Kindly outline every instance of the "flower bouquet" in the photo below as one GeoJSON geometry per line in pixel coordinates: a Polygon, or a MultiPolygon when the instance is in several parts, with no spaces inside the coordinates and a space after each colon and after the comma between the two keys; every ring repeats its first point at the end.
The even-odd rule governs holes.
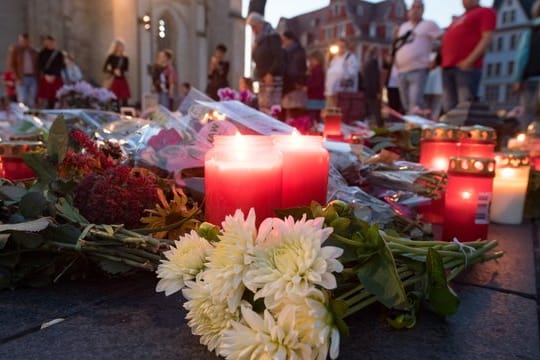
{"type": "Polygon", "coordinates": [[[46,150],[23,154],[24,161],[33,169],[37,176],[35,181],[14,183],[3,181],[0,185],[0,254],[0,289],[27,285],[35,286],[47,284],[65,275],[82,276],[93,263],[106,272],[116,274],[128,272],[134,269],[155,270],[163,252],[171,242],[167,238],[177,239],[179,235],[198,227],[200,208],[181,190],[147,170],[122,164],[122,153],[118,146],[108,142],[98,145],[83,132],[76,130],[70,132],[61,116],[51,127],[46,150]]]}
{"type": "Polygon", "coordinates": [[[119,111],[118,107],[116,103],[116,95],[109,90],[104,88],[97,88],[84,81],[80,81],[72,85],[64,85],[58,90],[56,96],[58,99],[59,106],[62,108],[79,108],[112,111],[119,111]]]}
{"type": "Polygon", "coordinates": [[[186,318],[192,331],[209,350],[228,359],[321,359],[338,357],[340,336],[349,333],[344,319],[378,301],[393,311],[386,320],[396,328],[414,327],[419,306],[425,301],[440,316],[450,316],[458,310],[459,299],[447,283],[466,268],[476,263],[499,258],[503,253],[488,253],[497,245],[497,241],[479,241],[465,245],[459,242],[415,241],[384,231],[357,218],[351,206],[337,200],[324,208],[315,202],[310,208],[291,209],[279,213],[283,218],[268,218],[256,229],[253,209],[246,217],[240,210],[225,219],[220,228],[204,222],[198,230],[181,237],[165,255],[157,271],[160,281],[155,289],[169,295],[181,290],[185,300],[186,318]]]}

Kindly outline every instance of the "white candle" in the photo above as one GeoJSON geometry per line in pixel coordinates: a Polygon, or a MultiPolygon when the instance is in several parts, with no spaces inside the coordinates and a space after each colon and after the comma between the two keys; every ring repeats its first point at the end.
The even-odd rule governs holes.
{"type": "Polygon", "coordinates": [[[490,212],[490,220],[494,222],[505,224],[519,224],[522,222],[523,210],[527,188],[530,168],[527,157],[523,157],[519,160],[515,159],[508,161],[501,162],[501,157],[497,157],[497,162],[498,166],[496,172],[493,185],[493,195],[490,212]]]}

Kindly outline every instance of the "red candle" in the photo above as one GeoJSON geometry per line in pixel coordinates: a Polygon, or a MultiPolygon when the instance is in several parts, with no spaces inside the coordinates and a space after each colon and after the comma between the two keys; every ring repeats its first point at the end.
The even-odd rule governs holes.
{"type": "Polygon", "coordinates": [[[342,136],[341,126],[342,120],[342,114],[340,108],[336,107],[330,107],[332,108],[327,108],[323,110],[322,119],[323,117],[324,125],[323,136],[327,138],[341,138],[342,136]]]}
{"type": "Polygon", "coordinates": [[[495,155],[496,136],[496,132],[493,128],[475,125],[476,126],[464,127],[461,128],[463,135],[459,145],[458,156],[461,157],[483,158],[494,159],[495,155]]]}
{"type": "Polygon", "coordinates": [[[207,221],[214,224],[220,224],[228,214],[230,215],[240,208],[246,215],[250,208],[254,208],[257,216],[257,224],[261,223],[265,218],[274,216],[274,210],[281,208],[282,178],[282,158],[280,153],[274,148],[271,137],[248,135],[237,135],[233,136],[215,136],[215,147],[206,154],[205,161],[205,194],[206,198],[205,209],[207,221]]]}
{"type": "Polygon", "coordinates": [[[319,136],[304,136],[294,133],[291,135],[284,135],[274,136],[274,142],[283,156],[282,208],[307,206],[313,201],[317,201],[321,204],[326,204],[329,166],[329,155],[326,149],[322,147],[323,138],[319,136]]]}
{"type": "Polygon", "coordinates": [[[489,219],[489,207],[492,194],[493,179],[495,172],[495,161],[491,159],[473,158],[452,158],[449,164],[449,176],[446,194],[445,209],[445,220],[443,230],[443,240],[452,241],[455,237],[460,241],[473,241],[487,238],[489,219]]]}
{"type": "Polygon", "coordinates": [[[28,152],[40,150],[44,147],[43,143],[36,141],[9,141],[9,142],[0,142],[0,177],[2,177],[13,181],[31,179],[35,177],[34,171],[29,167],[26,164],[22,158],[22,155],[28,152]]]}
{"type": "MultiPolygon", "coordinates": [[[[427,127],[422,130],[422,138],[420,144],[420,162],[425,168],[436,171],[448,171],[449,158],[457,156],[459,137],[461,133],[458,127],[442,124],[435,124],[437,125],[427,127]]],[[[441,193],[439,199],[434,199],[427,205],[420,206],[419,211],[423,216],[426,221],[437,224],[442,224],[444,221],[444,193],[441,193]]]]}

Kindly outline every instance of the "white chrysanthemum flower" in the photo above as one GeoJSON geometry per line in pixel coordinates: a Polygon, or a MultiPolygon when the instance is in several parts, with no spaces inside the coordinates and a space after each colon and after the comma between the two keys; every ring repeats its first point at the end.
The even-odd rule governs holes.
{"type": "Polygon", "coordinates": [[[280,300],[288,296],[299,297],[306,296],[315,284],[327,289],[333,289],[338,285],[332,272],[339,272],[343,271],[343,265],[336,259],[343,254],[343,249],[331,246],[321,247],[322,243],[326,240],[332,231],[332,228],[322,228],[324,219],[320,218],[308,221],[305,216],[296,223],[291,216],[284,221],[279,219],[271,219],[261,224],[259,236],[257,240],[258,246],[250,257],[250,264],[244,279],[245,286],[255,293],[255,299],[264,298],[266,307],[272,308],[278,305],[280,300]]]}
{"type": "Polygon", "coordinates": [[[212,296],[218,301],[222,301],[227,302],[230,311],[237,310],[244,292],[244,285],[242,281],[245,273],[248,262],[248,256],[255,244],[256,235],[255,218],[255,213],[252,208],[244,221],[244,215],[241,210],[237,210],[234,216],[227,216],[222,225],[223,230],[218,242],[214,250],[208,259],[207,268],[204,275],[204,280],[211,285],[212,296]]]}
{"type": "Polygon", "coordinates": [[[200,336],[200,343],[207,346],[210,351],[216,350],[220,344],[223,332],[231,327],[231,322],[240,320],[240,311],[229,312],[226,302],[217,302],[212,298],[211,293],[210,285],[200,281],[194,282],[189,280],[182,292],[187,301],[183,305],[188,312],[186,318],[193,334],[200,336]]]}
{"type": "Polygon", "coordinates": [[[242,306],[241,309],[243,322],[232,322],[232,328],[223,332],[221,344],[218,350],[219,355],[226,357],[226,359],[237,360],[248,359],[277,360],[312,359],[311,347],[298,341],[299,337],[295,327],[295,306],[285,306],[278,315],[276,320],[268,310],[265,310],[263,317],[256,313],[248,307],[242,306]]]}
{"type": "Polygon", "coordinates": [[[306,297],[287,298],[282,301],[280,307],[294,305],[295,309],[296,328],[298,332],[300,341],[311,346],[313,350],[313,359],[325,360],[330,350],[330,359],[336,359],[339,354],[340,333],[335,324],[334,316],[329,309],[328,298],[319,290],[313,288],[306,297]]]}
{"type": "Polygon", "coordinates": [[[173,245],[169,251],[164,252],[166,259],[162,260],[157,270],[157,276],[161,279],[158,283],[156,287],[157,292],[165,291],[165,295],[168,296],[180,290],[185,286],[185,282],[194,279],[203,270],[206,259],[213,249],[212,245],[205,239],[201,237],[194,231],[183,236],[173,245]]]}

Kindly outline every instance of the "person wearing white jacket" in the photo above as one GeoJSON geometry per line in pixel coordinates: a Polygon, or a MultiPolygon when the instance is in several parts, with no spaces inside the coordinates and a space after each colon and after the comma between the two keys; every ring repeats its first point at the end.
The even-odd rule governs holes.
{"type": "Polygon", "coordinates": [[[358,87],[358,75],[360,68],[360,63],[356,55],[352,52],[351,52],[345,39],[340,39],[337,45],[339,50],[337,52],[332,58],[328,67],[326,75],[325,86],[326,106],[329,107],[337,106],[337,95],[341,92],[356,92],[358,87]]]}

